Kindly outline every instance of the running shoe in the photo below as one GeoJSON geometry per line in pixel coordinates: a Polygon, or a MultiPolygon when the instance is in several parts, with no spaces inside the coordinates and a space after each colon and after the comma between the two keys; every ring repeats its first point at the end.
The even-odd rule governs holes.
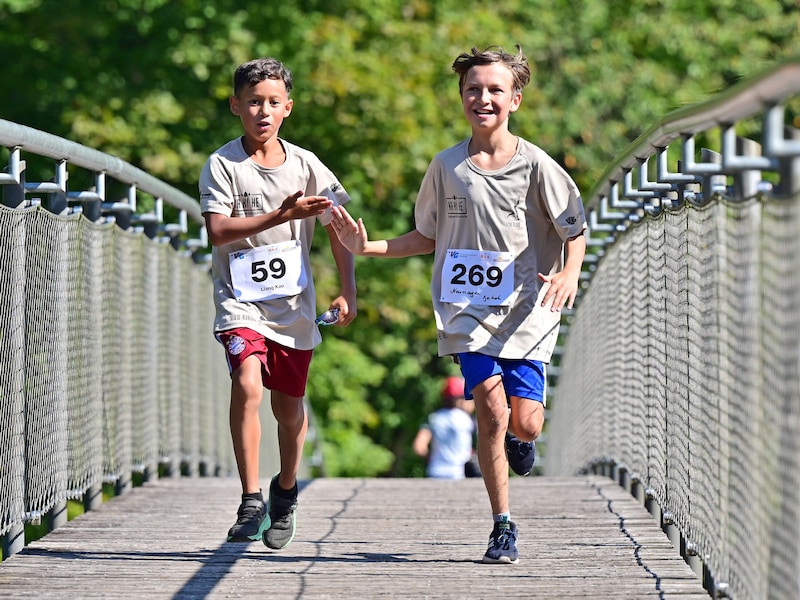
{"type": "Polygon", "coordinates": [[[516,542],[518,533],[516,523],[509,521],[499,521],[494,523],[494,528],[489,538],[487,550],[483,558],[483,563],[502,564],[517,564],[519,560],[516,542]]]}
{"type": "Polygon", "coordinates": [[[268,500],[268,510],[270,521],[270,526],[263,534],[263,544],[272,549],[281,549],[287,546],[294,538],[296,526],[295,512],[297,507],[297,499],[298,489],[295,483],[292,499],[283,498],[275,493],[278,483],[277,474],[271,481],[268,500]]]}
{"type": "Polygon", "coordinates": [[[237,522],[229,529],[227,540],[229,542],[248,542],[255,541],[261,538],[264,531],[270,524],[265,505],[263,501],[255,498],[247,498],[243,497],[242,502],[237,511],[237,522]]]}
{"type": "Polygon", "coordinates": [[[522,442],[517,437],[510,433],[506,433],[505,442],[506,452],[509,465],[516,475],[525,476],[529,475],[533,468],[535,460],[535,442],[522,442]]]}

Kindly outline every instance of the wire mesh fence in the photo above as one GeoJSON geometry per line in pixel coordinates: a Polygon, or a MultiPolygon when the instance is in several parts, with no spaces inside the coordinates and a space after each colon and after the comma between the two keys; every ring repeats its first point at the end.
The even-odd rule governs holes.
{"type": "Polygon", "coordinates": [[[793,61],[723,99],[655,127],[649,135],[636,143],[592,202],[596,235],[607,234],[568,328],[549,420],[546,475],[560,475],[599,470],[617,475],[648,503],[666,531],[677,531],[682,554],[698,565],[707,587],[714,595],[736,598],[800,598],[800,235],[800,145],[796,114],[780,103],[800,93],[800,63],[793,61]],[[763,148],[751,140],[735,139],[736,119],[763,117],[763,148]],[[723,153],[694,154],[693,135],[720,129],[723,153]],[[664,168],[671,140],[681,139],[681,160],[674,172],[664,168]],[[658,156],[658,168],[647,164],[650,156],[658,156]]]}
{"type": "Polygon", "coordinates": [[[154,475],[159,468],[176,473],[232,475],[237,471],[228,429],[229,378],[222,348],[211,335],[214,310],[209,271],[169,244],[123,230],[114,224],[92,223],[79,214],[59,217],[39,207],[12,209],[0,206],[0,391],[0,427],[4,446],[0,458],[0,536],[45,514],[66,499],[82,497],[91,487],[110,482],[129,486],[133,472],[154,475]]]}

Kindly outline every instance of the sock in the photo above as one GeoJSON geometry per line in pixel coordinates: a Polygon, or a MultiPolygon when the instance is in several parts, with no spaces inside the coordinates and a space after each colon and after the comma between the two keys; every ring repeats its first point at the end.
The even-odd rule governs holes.
{"type": "Polygon", "coordinates": [[[275,478],[274,484],[271,489],[272,489],[272,493],[281,498],[289,500],[293,500],[297,495],[299,489],[296,483],[291,490],[284,490],[275,478]]]}
{"type": "Polygon", "coordinates": [[[245,501],[247,499],[256,499],[262,502],[263,502],[263,495],[261,490],[258,490],[260,491],[254,493],[242,494],[242,501],[245,501]]]}
{"type": "Polygon", "coordinates": [[[510,521],[510,512],[504,512],[506,513],[494,514],[493,515],[493,521],[496,522],[506,522],[506,523],[510,521]]]}

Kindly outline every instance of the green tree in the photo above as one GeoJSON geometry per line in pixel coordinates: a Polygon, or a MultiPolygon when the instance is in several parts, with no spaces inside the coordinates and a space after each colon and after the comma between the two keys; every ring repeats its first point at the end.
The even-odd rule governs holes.
{"type": "MultiPolygon", "coordinates": [[[[195,196],[199,171],[209,152],[239,134],[239,122],[228,110],[232,71],[240,63],[259,55],[274,55],[285,61],[295,73],[295,111],[283,126],[282,136],[317,153],[340,177],[353,197],[351,212],[364,218],[373,237],[393,236],[413,228],[413,206],[417,188],[431,156],[469,134],[458,100],[457,79],[449,68],[456,55],[474,46],[520,44],[532,63],[533,80],[511,125],[514,131],[546,149],[571,172],[583,190],[591,189],[608,162],[650,125],[675,108],[698,102],[800,49],[796,1],[792,0],[568,0],[505,0],[489,4],[460,0],[301,0],[279,3],[190,0],[100,0],[90,3],[73,0],[0,0],[1,45],[6,85],[0,104],[3,118],[50,132],[121,157],[195,196]]],[[[437,406],[439,381],[455,367],[437,354],[429,290],[430,256],[403,260],[358,259],[359,318],[349,329],[327,328],[312,368],[308,389],[322,432],[329,475],[420,474],[420,462],[409,453],[410,439],[427,413],[437,406]]],[[[338,290],[322,231],[313,250],[321,311],[338,290]]]]}

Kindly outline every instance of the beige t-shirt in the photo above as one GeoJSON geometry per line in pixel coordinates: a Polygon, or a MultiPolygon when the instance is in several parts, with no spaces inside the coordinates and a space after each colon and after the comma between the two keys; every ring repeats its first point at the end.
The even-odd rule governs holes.
{"type": "Polygon", "coordinates": [[[565,170],[540,148],[519,137],[516,155],[500,170],[489,172],[477,168],[468,157],[468,139],[435,155],[421,184],[415,207],[416,228],[424,236],[436,241],[431,289],[437,329],[439,354],[443,356],[465,352],[477,352],[498,358],[527,359],[549,362],[557,339],[561,314],[540,305],[547,286],[537,278],[537,273],[550,274],[563,270],[564,241],[585,231],[587,227],[582,201],[577,186],[565,170]]]}
{"type": "MultiPolygon", "coordinates": [[[[254,236],[212,249],[212,274],[216,309],[215,332],[241,327],[247,327],[284,346],[302,350],[313,349],[322,339],[314,321],[316,314],[316,301],[309,254],[317,218],[323,226],[329,224],[331,219],[330,210],[318,217],[291,221],[265,230],[254,236]],[[234,286],[231,273],[232,254],[242,260],[252,278],[266,285],[279,280],[280,275],[303,273],[303,289],[290,295],[255,301],[240,301],[242,285],[234,286]],[[268,256],[236,252],[255,248],[277,252],[278,261],[273,261],[273,253],[268,256]]],[[[304,195],[326,195],[337,204],[345,204],[351,199],[333,173],[313,153],[280,139],[286,155],[285,163],[275,168],[265,168],[249,158],[239,138],[229,142],[210,155],[200,175],[199,186],[202,211],[237,217],[260,215],[278,209],[287,197],[302,189],[304,195]]]]}

